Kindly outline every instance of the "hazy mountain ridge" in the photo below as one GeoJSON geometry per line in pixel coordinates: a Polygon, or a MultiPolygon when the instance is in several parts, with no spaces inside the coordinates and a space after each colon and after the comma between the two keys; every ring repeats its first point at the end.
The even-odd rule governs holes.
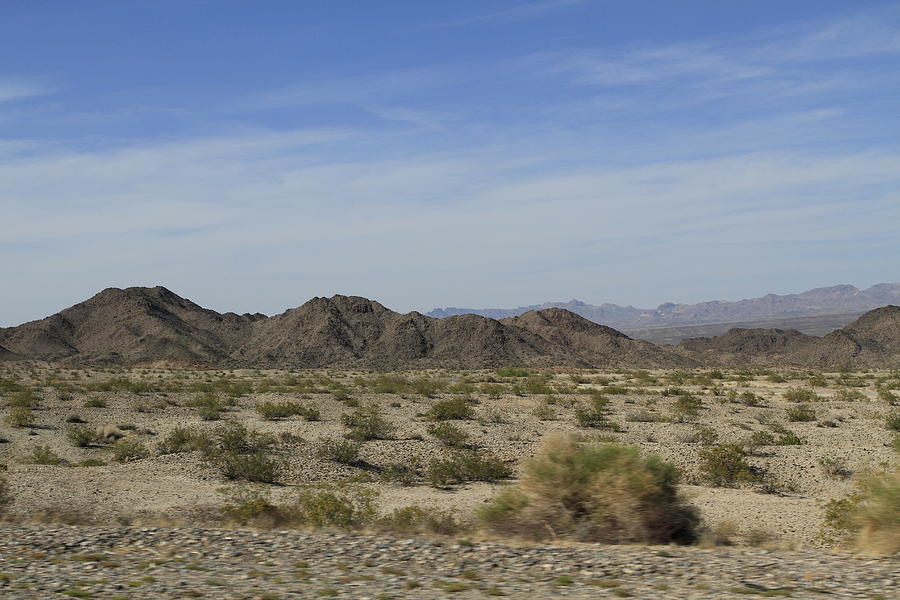
{"type": "Polygon", "coordinates": [[[849,284],[817,288],[800,293],[783,295],[769,294],[761,297],[736,301],[710,301],[693,304],[664,303],[652,310],[606,303],[599,305],[593,305],[577,300],[554,302],[508,309],[496,308],[472,309],[450,307],[433,309],[426,315],[440,318],[463,314],[477,314],[497,319],[513,317],[529,311],[551,308],[564,308],[589,320],[621,330],[757,320],[782,317],[851,313],[857,314],[890,304],[900,304],[900,283],[880,283],[863,290],[849,284]]]}

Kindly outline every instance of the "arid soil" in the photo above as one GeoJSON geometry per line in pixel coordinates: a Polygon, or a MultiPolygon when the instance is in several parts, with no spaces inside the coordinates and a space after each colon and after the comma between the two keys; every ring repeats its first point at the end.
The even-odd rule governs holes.
{"type": "MultiPolygon", "coordinates": [[[[68,523],[87,528],[83,534],[31,524],[21,544],[52,548],[47,555],[88,552],[79,546],[54,547],[53,536],[85,536],[87,547],[110,545],[104,552],[125,553],[130,561],[147,561],[151,540],[135,549],[123,538],[131,528],[100,534],[91,527],[118,523],[122,527],[223,525],[221,509],[244,484],[229,480],[199,451],[160,453],[174,429],[188,427],[207,432],[234,421],[274,439],[270,454],[286,466],[277,485],[255,484],[275,503],[289,503],[298,490],[329,483],[374,491],[380,515],[412,504],[434,512],[452,511],[465,528],[434,547],[448,566],[430,578],[426,591],[402,590],[404,576],[386,580],[374,565],[363,573],[337,572],[333,563],[300,588],[272,586],[287,597],[337,585],[340,596],[437,597],[466,564],[463,549],[453,547],[453,536],[489,542],[499,539],[476,526],[475,511],[518,476],[524,463],[553,433],[580,433],[589,439],[634,444],[673,463],[682,471],[682,491],[700,512],[704,530],[699,544],[714,551],[679,550],[694,568],[673,567],[655,550],[598,550],[612,562],[585,566],[554,545],[536,547],[533,561],[490,566],[492,579],[457,590],[473,596],[495,587],[518,597],[590,597],[618,586],[638,597],[729,597],[731,588],[792,589],[794,597],[821,597],[813,591],[833,584],[800,586],[804,571],[835,579],[829,597],[874,597],[898,576],[896,560],[883,558],[858,563],[872,575],[836,573],[828,567],[836,537],[823,524],[825,502],[853,494],[855,475],[884,469],[896,459],[891,432],[885,425],[900,379],[892,372],[733,371],[441,370],[380,373],[357,371],[197,371],[151,367],[75,369],[21,361],[0,366],[3,399],[0,453],[13,499],[6,516],[13,523],[68,523]],[[454,453],[430,433],[435,406],[452,399],[467,399],[471,418],[446,421],[469,435],[465,445],[496,457],[513,468],[512,479],[437,485],[428,478],[428,464],[454,453]],[[349,430],[341,417],[372,405],[393,428],[386,437],[362,443],[358,460],[341,465],[319,454],[325,439],[342,440],[349,430]],[[729,444],[749,448],[747,458],[758,479],[715,486],[702,471],[702,452],[729,444]],[[116,430],[146,452],[117,463],[113,440],[99,440],[83,448],[73,443],[69,431],[73,428],[116,430]],[[599,392],[609,399],[605,425],[582,427],[576,416],[599,392]],[[268,421],[259,413],[267,404],[288,402],[319,411],[312,421],[297,415],[268,421]],[[720,558],[728,579],[709,578],[701,565],[720,558]],[[15,406],[31,402],[29,423],[14,426],[15,406]],[[589,585],[586,580],[626,578],[622,586],[589,585]],[[761,444],[747,444],[757,432],[772,434],[761,444]],[[387,477],[398,464],[407,468],[405,477],[387,477]],[[799,561],[792,573],[772,566],[799,561]],[[807,409],[801,422],[788,419],[799,408],[807,409]],[[749,548],[717,554],[725,544],[749,548]],[[210,414],[199,399],[219,402],[210,414]],[[652,563],[653,578],[638,577],[652,563]],[[527,586],[515,578],[530,570],[527,586]],[[576,583],[555,582],[574,573],[576,583]],[[700,400],[685,410],[684,397],[700,400]],[[739,572],[752,562],[752,576],[739,572]],[[805,389],[802,403],[792,396],[805,389]]],[[[121,597],[177,597],[158,570],[209,597],[251,597],[261,581],[292,578],[285,559],[276,559],[269,575],[238,575],[251,567],[235,556],[215,563],[221,574],[204,577],[230,582],[238,576],[241,594],[201,584],[200,572],[185,572],[184,561],[153,568],[159,585],[148,595],[119,590],[121,597]]],[[[21,574],[46,559],[10,563],[6,553],[7,597],[38,597],[51,583],[56,591],[71,589],[68,583],[46,579],[54,574],[73,580],[109,579],[95,561],[72,566],[68,557],[50,571],[26,576],[21,574]],[[33,585],[28,596],[13,581],[33,585]]],[[[292,560],[310,560],[306,539],[327,547],[327,535],[265,533],[278,544],[293,545],[292,560]]],[[[185,556],[194,563],[207,552],[224,553],[215,543],[224,533],[189,530],[183,536],[204,539],[202,553],[185,556]]],[[[340,534],[353,543],[334,550],[341,557],[361,542],[379,550],[383,542],[340,534]]],[[[492,545],[470,555],[497,564],[492,545]]],[[[404,572],[421,568],[395,556],[389,560],[404,572]]],[[[177,547],[180,529],[158,534],[177,547]]],[[[390,541],[382,548],[404,548],[402,541],[390,541]]],[[[124,574],[109,568],[121,585],[124,574]]],[[[117,590],[101,587],[103,598],[117,590]]]]}

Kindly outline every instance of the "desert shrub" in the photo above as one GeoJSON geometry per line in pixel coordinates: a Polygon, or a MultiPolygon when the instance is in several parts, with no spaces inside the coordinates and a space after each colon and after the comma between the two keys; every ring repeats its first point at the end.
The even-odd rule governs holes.
{"type": "Polygon", "coordinates": [[[430,424],[427,429],[428,434],[433,436],[446,446],[455,447],[463,447],[469,439],[469,435],[459,427],[447,422],[437,422],[439,423],[430,424]]]}
{"type": "Polygon", "coordinates": [[[747,454],[752,455],[758,454],[761,448],[767,446],[775,445],[776,441],[774,436],[771,432],[765,431],[756,431],[739,443],[739,444],[747,454]]]}
{"type": "Polygon", "coordinates": [[[834,479],[848,479],[852,474],[847,467],[846,460],[842,458],[826,457],[820,457],[817,461],[817,463],[827,477],[834,479]]]}
{"type": "Polygon", "coordinates": [[[613,444],[598,445],[582,444],[580,437],[568,436],[550,439],[535,457],[526,463],[523,477],[520,483],[503,491],[488,505],[479,511],[479,517],[486,526],[495,531],[531,538],[568,537],[583,541],[665,543],[672,541],[687,542],[693,540],[698,517],[677,491],[678,473],[674,466],[655,456],[641,457],[638,448],[613,444]]]}
{"type": "Polygon", "coordinates": [[[411,383],[411,387],[414,392],[428,398],[433,398],[444,388],[444,384],[438,380],[423,377],[415,380],[411,383]]]}
{"type": "Polygon", "coordinates": [[[249,431],[240,423],[227,423],[216,428],[211,437],[211,442],[204,450],[204,456],[208,463],[215,467],[225,479],[265,483],[277,483],[284,468],[283,463],[276,457],[269,456],[268,451],[274,446],[275,440],[269,436],[249,431]]]}
{"type": "Polygon", "coordinates": [[[603,387],[601,391],[605,394],[616,395],[627,395],[631,392],[628,388],[620,386],[613,385],[609,385],[603,387]]]}
{"type": "Polygon", "coordinates": [[[575,414],[576,423],[581,427],[590,428],[616,428],[608,419],[611,410],[608,407],[609,400],[601,395],[593,395],[588,403],[576,409],[575,414]]]}
{"type": "Polygon", "coordinates": [[[66,417],[65,422],[71,424],[84,424],[88,422],[76,414],[71,414],[66,417]]]}
{"type": "Polygon", "coordinates": [[[758,481],[758,476],[746,460],[746,453],[743,448],[735,444],[725,444],[720,446],[701,449],[699,452],[700,460],[699,470],[703,481],[711,485],[721,487],[734,487],[742,483],[749,483],[758,481]]]}
{"type": "Polygon", "coordinates": [[[428,419],[434,421],[459,420],[470,420],[475,418],[475,412],[471,400],[463,396],[457,396],[436,403],[430,408],[427,414],[428,419]]]}
{"type": "Polygon", "coordinates": [[[376,530],[396,534],[405,534],[430,533],[442,535],[457,535],[465,529],[464,525],[458,521],[456,514],[451,510],[443,510],[432,508],[424,508],[417,506],[407,506],[396,509],[389,514],[378,518],[373,525],[376,530]]]}
{"type": "Polygon", "coordinates": [[[74,425],[68,428],[66,432],[67,439],[76,447],[89,447],[95,445],[98,441],[95,429],[90,427],[74,425]]]}
{"type": "Polygon", "coordinates": [[[8,403],[11,408],[26,408],[34,410],[40,408],[40,399],[36,396],[32,390],[24,390],[20,391],[14,392],[8,397],[8,403]]]}
{"type": "Polygon", "coordinates": [[[375,500],[378,493],[366,488],[343,484],[337,485],[320,484],[300,488],[290,509],[294,519],[301,524],[314,527],[334,527],[346,529],[359,529],[373,522],[377,515],[375,500]]]}
{"type": "Polygon", "coordinates": [[[57,466],[66,464],[66,461],[52,450],[48,445],[34,447],[31,453],[23,461],[33,464],[57,466]]]}
{"type": "Polygon", "coordinates": [[[354,398],[350,396],[349,392],[343,389],[337,389],[332,392],[332,395],[335,400],[341,403],[350,408],[354,408],[359,406],[359,402],[354,398]]]}
{"type": "Polygon", "coordinates": [[[764,404],[762,398],[756,394],[750,391],[745,391],[737,396],[736,400],[737,402],[746,406],[755,407],[763,406],[764,404]]]}
{"type": "Polygon", "coordinates": [[[859,390],[854,389],[842,388],[835,393],[835,400],[846,402],[853,401],[863,400],[867,397],[859,390]]]}
{"type": "Polygon", "coordinates": [[[226,496],[226,501],[221,508],[222,515],[226,521],[242,526],[251,525],[259,527],[274,527],[288,525],[293,521],[290,511],[271,502],[270,496],[267,490],[246,486],[239,486],[234,488],[219,491],[226,496]]]}
{"type": "Polygon", "coordinates": [[[215,463],[219,469],[224,479],[273,484],[278,482],[283,471],[283,464],[275,458],[262,451],[256,451],[251,453],[222,453],[215,456],[215,463]]]}
{"type": "Polygon", "coordinates": [[[789,421],[794,422],[808,422],[815,421],[817,417],[816,411],[811,407],[805,404],[799,404],[796,406],[785,409],[785,413],[789,421]]]}
{"type": "Polygon", "coordinates": [[[831,500],[825,504],[825,515],[821,535],[828,542],[852,540],[853,545],[864,551],[877,554],[894,555],[900,552],[900,466],[895,465],[891,472],[867,475],[858,479],[856,491],[847,498],[831,500]]]}
{"type": "Polygon", "coordinates": [[[78,467],[91,467],[104,466],[107,464],[103,461],[98,459],[85,459],[73,465],[73,466],[78,467]]]}
{"type": "Polygon", "coordinates": [[[660,394],[665,397],[676,397],[680,395],[687,394],[688,392],[682,388],[673,386],[671,386],[660,391],[660,394]]]}
{"type": "Polygon", "coordinates": [[[294,416],[300,416],[309,421],[317,421],[320,417],[319,410],[308,408],[297,402],[274,402],[268,401],[257,405],[256,410],[259,415],[266,420],[277,420],[294,416]]]}
{"type": "Polygon", "coordinates": [[[629,422],[655,422],[660,420],[659,416],[645,409],[640,409],[640,410],[629,412],[624,419],[629,422]]]}
{"type": "Polygon", "coordinates": [[[397,375],[381,375],[374,379],[370,384],[370,389],[377,393],[383,393],[396,394],[406,392],[411,388],[410,383],[405,377],[397,375]]]}
{"type": "Polygon", "coordinates": [[[391,463],[384,466],[379,475],[379,477],[382,481],[390,483],[396,483],[405,486],[410,486],[415,484],[421,478],[418,460],[415,460],[408,463],[391,463]]]}
{"type": "Polygon", "coordinates": [[[892,406],[900,404],[900,397],[893,393],[892,391],[885,387],[879,387],[877,391],[878,398],[892,406]]]}
{"type": "Polygon", "coordinates": [[[792,445],[801,445],[805,442],[796,433],[779,424],[773,424],[771,427],[772,431],[778,435],[774,444],[783,446],[792,445]]]}
{"type": "Polygon", "coordinates": [[[790,388],[783,393],[783,398],[787,401],[801,403],[816,402],[822,400],[812,389],[806,388],[790,388]]]}
{"type": "Polygon", "coordinates": [[[4,475],[0,474],[0,515],[3,515],[6,511],[9,505],[12,503],[13,499],[8,480],[4,475]]]}
{"type": "Polygon", "coordinates": [[[23,386],[13,380],[4,378],[0,378],[0,393],[18,392],[24,390],[23,386]]]}
{"type": "Polygon", "coordinates": [[[115,442],[112,447],[113,457],[116,462],[123,463],[142,459],[148,457],[150,453],[142,442],[136,438],[132,437],[124,437],[115,442]]]}
{"type": "Polygon", "coordinates": [[[552,393],[552,389],[548,385],[550,377],[546,375],[529,375],[524,382],[524,388],[527,393],[532,394],[547,394],[552,393]]]}
{"type": "Polygon", "coordinates": [[[502,385],[497,383],[482,383],[479,388],[481,392],[485,394],[490,398],[495,399],[499,399],[502,395],[506,388],[502,385]]]}
{"type": "Polygon", "coordinates": [[[380,439],[389,439],[396,428],[383,417],[379,408],[375,405],[359,406],[353,413],[346,413],[340,417],[342,424],[350,430],[345,437],[358,441],[364,441],[380,439]]]}
{"type": "Polygon", "coordinates": [[[492,482],[508,478],[512,475],[512,469],[502,461],[490,454],[475,450],[457,450],[449,459],[434,459],[428,465],[426,475],[431,485],[438,487],[460,484],[469,481],[479,481],[492,482]]]}
{"type": "Polygon", "coordinates": [[[84,407],[89,408],[105,408],[109,405],[105,398],[98,396],[89,396],[84,402],[84,407]]]}
{"type": "Polygon", "coordinates": [[[885,424],[886,428],[890,431],[900,431],[900,411],[896,411],[886,415],[885,420],[885,424]]]}
{"type": "Polygon", "coordinates": [[[553,407],[548,403],[542,403],[534,408],[531,414],[539,420],[544,421],[550,421],[555,419],[556,417],[553,407]]]}
{"type": "Polygon", "coordinates": [[[684,393],[678,396],[672,408],[673,414],[672,420],[675,422],[689,422],[696,419],[702,406],[702,402],[700,398],[692,394],[684,393]]]}
{"type": "Polygon", "coordinates": [[[22,406],[11,407],[9,413],[4,417],[4,422],[11,427],[28,427],[34,424],[34,418],[32,410],[30,408],[22,406]]]}
{"type": "Polygon", "coordinates": [[[318,456],[324,459],[342,464],[346,464],[350,465],[358,462],[361,445],[360,443],[352,440],[340,439],[324,439],[320,443],[316,451],[318,456]]]}
{"type": "Polygon", "coordinates": [[[197,395],[189,401],[186,405],[195,409],[198,416],[205,421],[214,421],[221,419],[221,413],[225,410],[225,405],[214,392],[206,392],[197,395]]]}
{"type": "Polygon", "coordinates": [[[497,370],[497,375],[501,377],[527,377],[530,373],[528,369],[521,367],[504,367],[497,370]]]}
{"type": "Polygon", "coordinates": [[[698,443],[705,446],[710,446],[716,444],[718,440],[718,435],[714,430],[709,427],[701,425],[697,425],[694,429],[698,443]]]}
{"type": "Polygon", "coordinates": [[[190,427],[176,427],[161,441],[157,444],[157,451],[161,454],[171,454],[189,452],[198,450],[202,450],[209,447],[211,443],[211,439],[209,435],[196,428],[190,427]]]}

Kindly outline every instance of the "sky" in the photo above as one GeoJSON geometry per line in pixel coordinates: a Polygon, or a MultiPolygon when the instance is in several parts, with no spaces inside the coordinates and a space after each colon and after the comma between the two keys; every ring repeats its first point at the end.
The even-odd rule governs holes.
{"type": "Polygon", "coordinates": [[[185,0],[0,0],[0,327],[50,315],[109,287],[161,285],[216,311],[277,313],[319,295],[360,294],[401,312],[442,307],[505,307],[567,299],[641,306],[797,292],[819,286],[900,281],[900,6],[895,2],[808,0],[751,2],[556,0],[420,2],[185,0]]]}

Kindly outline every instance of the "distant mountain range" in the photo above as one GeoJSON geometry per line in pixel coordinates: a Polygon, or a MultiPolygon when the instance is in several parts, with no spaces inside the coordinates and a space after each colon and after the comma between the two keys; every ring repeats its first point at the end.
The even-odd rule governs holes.
{"type": "Polygon", "coordinates": [[[507,309],[499,308],[474,309],[450,307],[433,309],[426,315],[438,318],[467,314],[475,314],[496,319],[513,317],[529,311],[551,308],[561,308],[577,314],[591,321],[624,331],[633,336],[658,342],[675,343],[691,335],[719,334],[734,326],[764,326],[795,327],[808,333],[821,334],[849,323],[864,312],[889,304],[900,304],[900,283],[882,283],[863,290],[850,285],[840,285],[813,289],[802,293],[782,295],[770,294],[761,297],[736,301],[710,301],[693,304],[664,303],[653,309],[611,304],[592,305],[581,301],[553,302],[507,309]],[[696,331],[674,329],[664,332],[651,331],[657,328],[678,328],[715,323],[719,326],[696,331]],[[803,319],[831,314],[832,319],[803,319]]]}
{"type": "Polygon", "coordinates": [[[492,368],[509,365],[620,368],[688,367],[702,365],[792,365],[827,368],[900,366],[900,306],[887,306],[867,312],[854,322],[819,338],[790,329],[733,329],[721,336],[692,339],[675,346],[658,346],[591,321],[571,311],[555,307],[530,311],[500,320],[472,314],[435,318],[415,312],[400,314],[366,298],[351,296],[318,297],[278,315],[219,313],[200,306],[162,287],[124,289],[110,288],[85,301],[46,318],[0,330],[0,361],[41,360],[75,365],[132,364],[171,364],[224,367],[291,368],[347,367],[380,369],[437,367],[450,368],[492,368]]]}

